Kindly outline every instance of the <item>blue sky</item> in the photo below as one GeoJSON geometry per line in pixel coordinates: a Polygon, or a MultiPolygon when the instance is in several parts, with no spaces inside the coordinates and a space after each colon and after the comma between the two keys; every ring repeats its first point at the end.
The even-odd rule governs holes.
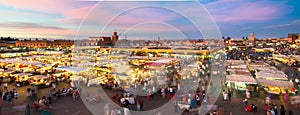
{"type": "MultiPolygon", "coordinates": [[[[76,34],[78,39],[90,36],[98,36],[104,28],[103,35],[110,35],[115,28],[122,34],[121,39],[126,34],[129,39],[155,39],[159,36],[164,39],[203,38],[202,34],[190,19],[179,14],[163,8],[147,7],[142,7],[124,12],[120,15],[117,13],[125,8],[131,8],[143,4],[147,4],[164,6],[168,6],[171,2],[157,2],[153,3],[145,2],[119,2],[99,3],[94,1],[54,0],[28,0],[24,1],[16,0],[0,0],[0,12],[2,16],[0,19],[0,36],[4,36],[32,38],[61,38],[74,39],[76,34]],[[106,22],[113,18],[116,18],[108,26],[106,22]]],[[[287,33],[300,33],[300,15],[299,0],[199,0],[212,17],[201,17],[203,12],[199,11],[200,5],[198,7],[190,2],[173,2],[171,5],[179,8],[178,12],[183,12],[187,15],[192,17],[200,22],[204,20],[213,18],[220,30],[222,36],[230,36],[234,38],[240,38],[244,36],[249,36],[250,32],[254,32],[257,38],[278,37],[287,37],[287,33]]],[[[198,25],[209,29],[208,25],[198,25]]]]}

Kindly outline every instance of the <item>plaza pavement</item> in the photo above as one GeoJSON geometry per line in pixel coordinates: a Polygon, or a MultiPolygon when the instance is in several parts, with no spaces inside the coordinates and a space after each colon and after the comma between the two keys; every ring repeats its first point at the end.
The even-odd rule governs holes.
{"type": "MultiPolygon", "coordinates": [[[[51,115],[91,115],[91,113],[79,98],[77,102],[73,102],[71,96],[65,96],[67,97],[62,97],[59,99],[53,100],[49,107],[54,108],[46,111],[48,112],[44,112],[45,114],[46,115],[46,113],[51,113],[51,115]]],[[[16,88],[19,94],[19,99],[13,102],[13,104],[8,104],[7,101],[3,101],[1,98],[0,105],[0,114],[3,115],[23,115],[25,109],[24,109],[27,104],[32,104],[34,101],[34,99],[30,97],[26,97],[26,89],[30,87],[31,88],[33,87],[29,86],[24,86],[22,87],[16,88]]],[[[40,99],[43,96],[48,94],[48,91],[52,88],[50,87],[46,88],[37,90],[37,95],[40,99]]],[[[70,87],[68,83],[61,82],[57,85],[57,89],[68,88],[70,87]]],[[[37,114],[42,115],[44,114],[40,113],[44,111],[40,111],[39,113],[32,112],[32,115],[36,115],[37,114]]],[[[14,84],[9,84],[8,88],[10,91],[14,84]]]]}

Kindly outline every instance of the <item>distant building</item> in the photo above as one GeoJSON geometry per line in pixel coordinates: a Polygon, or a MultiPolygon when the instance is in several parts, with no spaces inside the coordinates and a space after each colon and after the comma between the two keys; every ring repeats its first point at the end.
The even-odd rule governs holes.
{"type": "Polygon", "coordinates": [[[112,45],[115,45],[118,40],[119,36],[117,35],[117,31],[115,30],[113,34],[111,39],[112,43],[112,45]]]}
{"type": "Polygon", "coordinates": [[[291,41],[296,41],[294,40],[300,39],[300,34],[288,34],[288,38],[291,38],[293,40],[291,41]]]}
{"type": "Polygon", "coordinates": [[[117,31],[114,31],[112,36],[110,37],[105,36],[95,37],[90,37],[87,39],[78,41],[76,45],[81,46],[112,46],[116,44],[118,40],[119,36],[117,35],[117,31]]]}
{"type": "Polygon", "coordinates": [[[8,47],[10,46],[7,46],[7,42],[5,41],[0,41],[0,47],[8,47]]]}
{"type": "Polygon", "coordinates": [[[22,47],[36,48],[40,48],[55,47],[72,47],[70,46],[74,45],[74,41],[68,40],[52,40],[54,41],[46,40],[39,40],[35,39],[37,40],[24,40],[16,41],[15,46],[22,47]]]}
{"type": "Polygon", "coordinates": [[[249,39],[248,37],[248,41],[254,41],[255,40],[255,36],[254,33],[251,33],[249,39]]]}
{"type": "Polygon", "coordinates": [[[16,42],[17,41],[2,41],[1,39],[0,43],[0,47],[14,47],[16,42]]]}
{"type": "Polygon", "coordinates": [[[157,41],[148,41],[144,43],[146,44],[144,45],[149,46],[162,46],[162,43],[157,41]]]}
{"type": "Polygon", "coordinates": [[[161,41],[159,35],[156,41],[155,40],[153,41],[149,41],[145,42],[145,45],[148,46],[162,46],[163,44],[161,41]]]}
{"type": "Polygon", "coordinates": [[[47,42],[47,46],[50,47],[70,47],[74,45],[74,41],[68,40],[53,40],[55,41],[51,41],[47,42]]]}
{"type": "Polygon", "coordinates": [[[14,47],[16,42],[17,41],[19,40],[14,38],[8,37],[1,37],[0,42],[0,47],[14,47]]]}
{"type": "Polygon", "coordinates": [[[273,43],[293,43],[295,41],[296,37],[297,37],[300,35],[296,36],[296,34],[289,34],[287,38],[267,38],[259,39],[255,39],[254,33],[251,33],[248,39],[226,39],[225,41],[225,45],[230,46],[252,46],[264,44],[273,43]]]}
{"type": "Polygon", "coordinates": [[[21,41],[16,41],[16,46],[18,47],[22,47],[37,48],[46,48],[47,46],[47,41],[43,40],[19,40],[21,41]]]}
{"type": "Polygon", "coordinates": [[[255,37],[254,33],[255,32],[251,33],[249,38],[247,40],[247,44],[245,45],[254,46],[256,42],[255,41],[255,37]]]}

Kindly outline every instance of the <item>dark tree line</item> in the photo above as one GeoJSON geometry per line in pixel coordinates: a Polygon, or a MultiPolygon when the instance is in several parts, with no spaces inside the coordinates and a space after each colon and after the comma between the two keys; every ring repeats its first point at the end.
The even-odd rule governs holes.
{"type": "Polygon", "coordinates": [[[0,37],[0,40],[3,41],[18,41],[20,40],[16,38],[6,37],[0,37]]]}

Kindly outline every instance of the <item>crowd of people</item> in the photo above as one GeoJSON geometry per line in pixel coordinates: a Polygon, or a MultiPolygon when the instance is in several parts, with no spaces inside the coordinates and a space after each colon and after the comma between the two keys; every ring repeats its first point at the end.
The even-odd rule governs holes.
{"type": "Polygon", "coordinates": [[[0,91],[0,94],[2,98],[3,101],[7,101],[7,103],[12,104],[18,100],[19,94],[17,91],[15,87],[13,87],[9,92],[9,90],[6,83],[5,82],[3,89],[1,87],[0,91]]]}

